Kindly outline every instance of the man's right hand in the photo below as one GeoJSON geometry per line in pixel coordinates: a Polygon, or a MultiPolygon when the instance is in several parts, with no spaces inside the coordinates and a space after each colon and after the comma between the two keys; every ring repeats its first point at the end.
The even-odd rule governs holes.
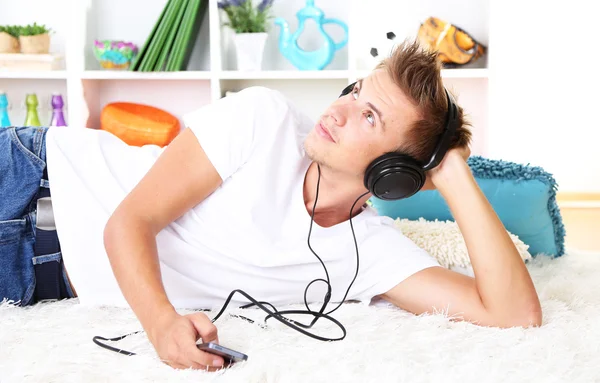
{"type": "Polygon", "coordinates": [[[178,315],[168,299],[162,279],[156,238],[163,229],[204,200],[222,184],[221,176],[213,165],[191,129],[185,128],[165,149],[145,175],[120,203],[112,214],[104,229],[104,244],[114,275],[124,296],[139,320],[162,360],[175,368],[212,368],[215,358],[222,363],[222,358],[198,350],[195,341],[201,336],[204,342],[217,341],[217,329],[204,314],[178,315]]]}
{"type": "Polygon", "coordinates": [[[195,313],[182,316],[175,312],[158,319],[147,332],[149,338],[162,361],[174,368],[181,369],[200,369],[214,371],[223,368],[224,358],[199,350],[196,343],[200,337],[203,343],[212,342],[218,343],[217,328],[204,313],[195,313]]]}

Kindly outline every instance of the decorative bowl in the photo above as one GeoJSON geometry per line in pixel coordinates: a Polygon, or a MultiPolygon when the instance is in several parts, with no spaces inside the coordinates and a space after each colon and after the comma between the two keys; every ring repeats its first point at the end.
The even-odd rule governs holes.
{"type": "Polygon", "coordinates": [[[98,60],[103,69],[128,69],[133,59],[138,52],[138,48],[134,43],[116,40],[95,40],[93,48],[96,59],[98,60]]]}

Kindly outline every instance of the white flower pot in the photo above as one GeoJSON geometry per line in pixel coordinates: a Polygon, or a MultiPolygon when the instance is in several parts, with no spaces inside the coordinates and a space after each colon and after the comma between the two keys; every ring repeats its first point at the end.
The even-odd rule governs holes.
{"type": "Polygon", "coordinates": [[[241,71],[258,71],[262,69],[262,62],[265,44],[268,34],[263,32],[264,33],[242,33],[233,35],[236,49],[237,63],[237,69],[241,71]]]}

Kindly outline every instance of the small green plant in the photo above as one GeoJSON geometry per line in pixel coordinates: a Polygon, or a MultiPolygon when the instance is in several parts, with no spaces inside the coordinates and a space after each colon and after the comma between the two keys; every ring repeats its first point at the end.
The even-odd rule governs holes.
{"type": "Polygon", "coordinates": [[[218,2],[218,8],[223,9],[229,18],[229,22],[224,23],[225,26],[229,26],[237,33],[258,33],[267,31],[267,24],[271,17],[270,10],[274,0],[261,0],[258,6],[254,7],[251,0],[222,0],[218,2]]]}
{"type": "Polygon", "coordinates": [[[16,38],[20,37],[19,36],[21,31],[21,27],[16,25],[10,26],[12,25],[0,25],[0,32],[4,32],[16,38]]]}
{"type": "Polygon", "coordinates": [[[38,25],[38,24],[34,22],[34,24],[30,24],[25,26],[20,27],[20,36],[34,36],[44,34],[51,32],[51,29],[46,27],[45,25],[38,25]]]}

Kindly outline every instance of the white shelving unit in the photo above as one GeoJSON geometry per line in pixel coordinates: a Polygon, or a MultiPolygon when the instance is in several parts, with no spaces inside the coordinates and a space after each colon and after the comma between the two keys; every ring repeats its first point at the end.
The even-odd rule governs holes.
{"type": "Polygon", "coordinates": [[[124,71],[91,70],[82,72],[80,78],[84,80],[210,80],[212,75],[211,71],[189,71],[167,72],[140,72],[124,71]]]}
{"type": "Polygon", "coordinates": [[[66,80],[67,76],[67,71],[63,70],[58,70],[54,71],[0,71],[0,79],[62,79],[66,80]]]}
{"type": "MultiPolygon", "coordinates": [[[[52,92],[61,92],[66,99],[69,126],[99,128],[99,118],[102,108],[110,102],[127,101],[144,103],[161,108],[181,118],[183,114],[219,99],[228,91],[238,91],[248,86],[261,85],[280,90],[314,119],[322,113],[346,85],[369,74],[372,64],[369,60],[369,48],[380,42],[387,31],[393,30],[400,39],[415,35],[420,22],[430,15],[448,20],[465,29],[489,48],[490,32],[488,21],[489,0],[457,0],[397,1],[381,0],[340,2],[335,0],[315,0],[316,5],[325,12],[326,17],[342,19],[349,25],[349,40],[347,45],[337,52],[332,62],[322,71],[299,71],[285,59],[278,50],[279,31],[275,25],[271,26],[266,44],[262,72],[241,72],[236,70],[232,31],[221,25],[226,16],[218,9],[217,0],[210,0],[187,70],[178,72],[139,72],[103,70],[95,60],[92,49],[94,39],[117,39],[131,41],[141,47],[168,0],[5,0],[0,0],[0,24],[22,24],[36,22],[53,28],[51,51],[65,56],[63,70],[48,72],[0,71],[0,88],[7,93],[12,105],[10,116],[14,126],[23,122],[25,114],[23,101],[27,93],[36,92],[40,101],[40,117],[43,123],[50,120],[50,96],[52,92]]],[[[459,102],[469,115],[474,127],[474,153],[484,154],[488,120],[487,103],[490,54],[466,68],[443,70],[442,75],[447,86],[457,93],[459,102]]],[[[272,15],[286,18],[293,33],[297,27],[296,12],[306,4],[304,0],[275,0],[272,15]]],[[[322,43],[315,24],[309,23],[298,44],[307,50],[317,49],[322,43]]],[[[337,42],[342,38],[342,28],[334,26],[325,29],[337,42]]]]}

